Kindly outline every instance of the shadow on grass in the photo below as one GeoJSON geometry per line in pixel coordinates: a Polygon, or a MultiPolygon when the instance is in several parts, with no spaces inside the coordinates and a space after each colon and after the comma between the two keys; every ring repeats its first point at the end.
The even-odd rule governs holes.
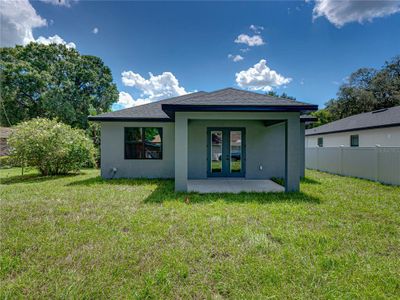
{"type": "MultiPolygon", "coordinates": [[[[310,184],[321,184],[320,182],[313,179],[306,177],[304,177],[300,179],[301,183],[310,184]]],[[[272,180],[272,181],[282,186],[285,186],[285,180],[282,178],[274,177],[270,179],[272,180]]]]}
{"type": "Polygon", "coordinates": [[[153,184],[160,184],[168,182],[172,182],[173,184],[173,179],[155,179],[141,178],[131,179],[127,178],[109,179],[104,179],[100,176],[95,176],[97,177],[86,178],[88,179],[74,181],[67,184],[65,185],[70,186],[89,186],[98,184],[117,185],[126,185],[137,186],[153,184]]]}
{"type": "Polygon", "coordinates": [[[155,189],[144,201],[144,203],[162,203],[170,201],[175,201],[184,202],[189,204],[202,203],[208,203],[218,201],[223,201],[229,203],[256,203],[265,204],[275,202],[309,203],[320,204],[320,199],[302,192],[280,193],[241,193],[237,194],[225,193],[218,193],[202,194],[191,192],[192,193],[174,192],[174,181],[170,179],[102,179],[100,176],[79,181],[70,182],[67,186],[89,186],[98,184],[117,185],[143,186],[148,185],[155,185],[155,189]]]}
{"type": "Polygon", "coordinates": [[[301,179],[301,183],[310,184],[319,184],[317,185],[322,184],[319,181],[306,177],[302,178],[301,179]]]}
{"type": "Polygon", "coordinates": [[[70,174],[60,175],[50,176],[46,176],[39,174],[31,174],[12,176],[8,177],[0,178],[0,184],[8,185],[21,183],[24,184],[38,183],[43,182],[54,180],[69,177],[73,177],[75,176],[85,174],[83,173],[72,173],[70,174]]]}

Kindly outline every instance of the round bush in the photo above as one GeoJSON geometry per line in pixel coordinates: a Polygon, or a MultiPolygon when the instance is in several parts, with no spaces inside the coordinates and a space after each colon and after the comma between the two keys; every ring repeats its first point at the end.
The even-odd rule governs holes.
{"type": "Polygon", "coordinates": [[[0,159],[0,168],[11,168],[11,167],[16,165],[12,163],[12,161],[11,157],[7,156],[1,156],[0,159]]]}
{"type": "Polygon", "coordinates": [[[26,166],[37,167],[43,175],[50,175],[65,174],[72,171],[78,171],[81,167],[94,164],[94,147],[92,142],[85,134],[83,130],[71,128],[70,126],[53,120],[38,118],[18,124],[13,132],[8,141],[8,143],[11,148],[11,157],[22,166],[26,166]]]}

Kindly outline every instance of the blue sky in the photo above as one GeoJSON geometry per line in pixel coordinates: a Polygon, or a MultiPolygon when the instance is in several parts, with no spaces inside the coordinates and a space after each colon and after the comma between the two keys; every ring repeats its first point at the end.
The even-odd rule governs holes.
{"type": "Polygon", "coordinates": [[[400,53],[400,40],[398,32],[400,27],[399,3],[394,2],[372,5],[351,4],[337,8],[337,2],[327,0],[304,2],[300,1],[240,2],[149,2],[145,3],[125,1],[114,2],[90,1],[68,1],[54,4],[54,0],[33,1],[19,0],[24,5],[31,5],[37,16],[47,24],[31,26],[33,39],[58,36],[67,43],[73,42],[80,53],[99,56],[111,68],[115,82],[121,94],[121,104],[113,107],[120,108],[198,90],[211,91],[229,86],[262,92],[272,89],[279,93],[286,92],[299,100],[322,105],[336,94],[338,87],[351,72],[361,67],[381,67],[385,61],[400,53]],[[149,78],[149,72],[153,74],[153,78],[149,78]]]}

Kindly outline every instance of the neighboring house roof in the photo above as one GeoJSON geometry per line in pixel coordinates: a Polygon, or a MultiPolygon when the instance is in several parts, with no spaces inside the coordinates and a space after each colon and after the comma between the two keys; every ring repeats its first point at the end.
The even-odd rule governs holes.
{"type": "Polygon", "coordinates": [[[324,134],[340,132],[360,130],[363,129],[371,129],[376,128],[387,127],[400,126],[400,106],[395,106],[395,107],[384,109],[374,111],[351,116],[343,119],[339,120],[314,128],[306,130],[305,136],[307,136],[324,134]]]}
{"type": "Polygon", "coordinates": [[[12,128],[8,127],[0,127],[0,138],[2,138],[7,139],[11,134],[13,130],[12,128]]]}
{"type": "Polygon", "coordinates": [[[90,116],[88,120],[97,121],[173,121],[175,111],[298,111],[303,112],[316,110],[318,106],[289,99],[274,97],[232,88],[227,88],[213,92],[197,92],[150,103],[96,116],[90,116]]]}
{"type": "Polygon", "coordinates": [[[10,149],[10,148],[7,143],[7,141],[9,137],[14,130],[13,128],[7,127],[0,127],[0,156],[1,156],[9,155],[10,149]]]}

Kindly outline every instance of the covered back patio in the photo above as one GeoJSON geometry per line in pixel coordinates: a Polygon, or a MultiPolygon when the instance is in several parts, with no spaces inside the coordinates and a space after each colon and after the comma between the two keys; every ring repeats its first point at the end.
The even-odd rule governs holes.
{"type": "MultiPolygon", "coordinates": [[[[304,172],[304,124],[300,120],[300,115],[299,111],[287,112],[258,112],[237,112],[227,111],[221,112],[209,111],[205,112],[191,111],[174,111],[175,127],[175,191],[183,191],[205,193],[212,193],[268,192],[299,191],[300,179],[304,172]],[[214,176],[210,171],[219,160],[213,158],[216,154],[212,147],[213,140],[209,130],[220,132],[237,132],[241,130],[243,140],[240,158],[242,168],[239,173],[229,175],[229,171],[223,172],[221,176],[214,176]],[[284,187],[270,180],[273,176],[284,179],[285,185],[284,187]],[[234,131],[229,131],[232,127],[234,131]]],[[[227,161],[232,157],[232,141],[227,147],[227,161]]],[[[225,154],[219,155],[221,161],[225,159],[225,154]]],[[[223,168],[224,164],[222,161],[219,165],[223,168]]]]}
{"type": "Polygon", "coordinates": [[[188,192],[209,193],[230,193],[253,192],[284,192],[285,188],[282,186],[272,181],[273,180],[234,178],[209,178],[205,179],[192,179],[188,180],[187,186],[188,192]]]}

